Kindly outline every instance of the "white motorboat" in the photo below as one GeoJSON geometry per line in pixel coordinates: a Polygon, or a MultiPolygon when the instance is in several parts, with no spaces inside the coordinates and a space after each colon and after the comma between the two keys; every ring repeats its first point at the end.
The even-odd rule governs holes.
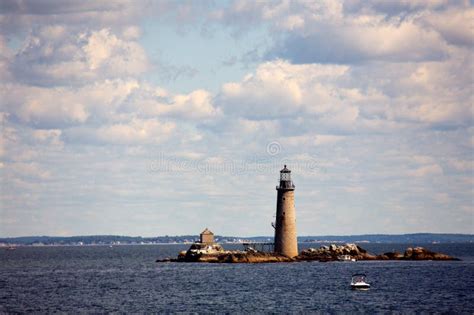
{"type": "Polygon", "coordinates": [[[363,290],[367,290],[370,288],[370,284],[366,282],[366,275],[361,273],[357,274],[352,275],[351,283],[351,287],[352,289],[363,290]]]}

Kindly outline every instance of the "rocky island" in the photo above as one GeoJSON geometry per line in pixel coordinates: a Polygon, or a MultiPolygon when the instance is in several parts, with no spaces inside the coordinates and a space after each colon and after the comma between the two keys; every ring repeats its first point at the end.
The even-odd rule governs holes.
{"type": "Polygon", "coordinates": [[[230,251],[224,250],[219,244],[204,244],[196,243],[191,246],[189,250],[179,253],[178,257],[159,260],[156,262],[190,262],[213,263],[262,263],[285,262],[314,261],[324,262],[335,261],[353,261],[376,260],[435,260],[439,261],[460,260],[442,253],[436,253],[421,247],[407,248],[403,254],[398,252],[389,252],[378,255],[371,254],[356,244],[352,244],[323,246],[317,249],[313,248],[304,249],[299,255],[291,258],[277,253],[271,253],[258,251],[251,247],[241,251],[237,250],[230,251]]]}
{"type": "Polygon", "coordinates": [[[245,250],[226,250],[220,245],[214,242],[214,234],[207,228],[201,232],[199,242],[193,243],[187,251],[180,252],[177,258],[168,258],[155,261],[158,262],[190,262],[213,263],[262,263],[285,262],[310,261],[318,261],[322,262],[333,261],[383,260],[460,260],[444,254],[433,252],[422,247],[407,248],[404,253],[390,252],[378,255],[371,254],[361,247],[355,244],[336,245],[332,244],[328,246],[323,245],[319,248],[309,248],[304,250],[296,256],[292,257],[276,252],[274,246],[272,252],[261,250],[255,250],[260,245],[274,245],[271,243],[247,243],[245,250]]]}

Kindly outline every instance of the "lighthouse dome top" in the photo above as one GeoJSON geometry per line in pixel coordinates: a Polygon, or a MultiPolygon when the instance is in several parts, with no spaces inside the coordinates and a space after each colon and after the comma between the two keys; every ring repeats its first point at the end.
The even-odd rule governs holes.
{"type": "Polygon", "coordinates": [[[284,165],[284,168],[279,172],[282,173],[291,173],[291,172],[287,167],[287,165],[284,165]]]}
{"type": "Polygon", "coordinates": [[[294,186],[291,179],[291,172],[287,167],[285,164],[284,167],[280,172],[280,188],[294,188],[294,186]]]}

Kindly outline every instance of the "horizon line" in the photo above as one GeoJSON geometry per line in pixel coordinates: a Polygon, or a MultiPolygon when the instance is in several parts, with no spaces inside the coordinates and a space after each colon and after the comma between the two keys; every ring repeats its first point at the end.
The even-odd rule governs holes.
{"type": "MultiPolygon", "coordinates": [[[[296,237],[346,237],[369,236],[396,236],[419,235],[447,235],[470,236],[474,237],[474,233],[456,233],[448,232],[450,233],[436,232],[414,232],[410,233],[377,233],[355,234],[343,234],[339,235],[335,234],[315,235],[302,235],[296,237]]],[[[35,235],[13,236],[0,236],[0,239],[22,238],[35,237],[65,238],[80,237],[101,237],[106,236],[111,237],[127,237],[146,238],[169,237],[197,236],[199,236],[199,232],[198,234],[185,234],[167,235],[145,236],[119,235],[121,234],[98,234],[76,235],[65,236],[59,235],[35,235]]],[[[222,235],[216,234],[215,237],[224,237],[245,238],[268,237],[273,237],[275,236],[264,235],[244,236],[226,235],[222,235]]]]}

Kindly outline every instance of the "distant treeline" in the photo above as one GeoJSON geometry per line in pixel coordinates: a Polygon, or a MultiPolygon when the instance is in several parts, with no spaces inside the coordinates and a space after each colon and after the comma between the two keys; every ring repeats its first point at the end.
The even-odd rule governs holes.
{"type": "MultiPolygon", "coordinates": [[[[198,235],[167,236],[149,237],[139,237],[108,235],[97,235],[93,236],[81,236],[63,237],[41,236],[33,236],[6,238],[0,238],[0,244],[33,245],[100,245],[123,244],[133,244],[182,243],[193,242],[199,239],[198,235]]],[[[448,234],[426,233],[417,233],[415,234],[402,234],[398,235],[378,234],[339,236],[302,236],[298,237],[298,242],[334,242],[357,243],[363,242],[378,243],[431,243],[435,242],[444,243],[470,243],[474,242],[474,234],[448,234]]],[[[217,242],[243,242],[247,241],[258,242],[272,242],[274,237],[266,236],[247,237],[219,236],[215,236],[217,242]]]]}
{"type": "Polygon", "coordinates": [[[435,242],[444,243],[470,243],[474,242],[474,234],[458,234],[424,233],[415,233],[413,234],[401,234],[397,235],[383,234],[351,235],[347,236],[302,236],[297,238],[300,242],[315,241],[349,242],[352,243],[362,242],[379,243],[431,243],[435,242]]]}
{"type": "Polygon", "coordinates": [[[99,245],[122,244],[160,243],[177,243],[192,242],[199,237],[195,235],[173,236],[145,237],[141,237],[109,235],[94,235],[92,236],[75,236],[67,237],[45,236],[31,236],[7,238],[0,238],[0,243],[28,245],[37,245],[41,244],[48,245],[52,244],[63,245],[91,245],[95,244],[99,245]]]}

